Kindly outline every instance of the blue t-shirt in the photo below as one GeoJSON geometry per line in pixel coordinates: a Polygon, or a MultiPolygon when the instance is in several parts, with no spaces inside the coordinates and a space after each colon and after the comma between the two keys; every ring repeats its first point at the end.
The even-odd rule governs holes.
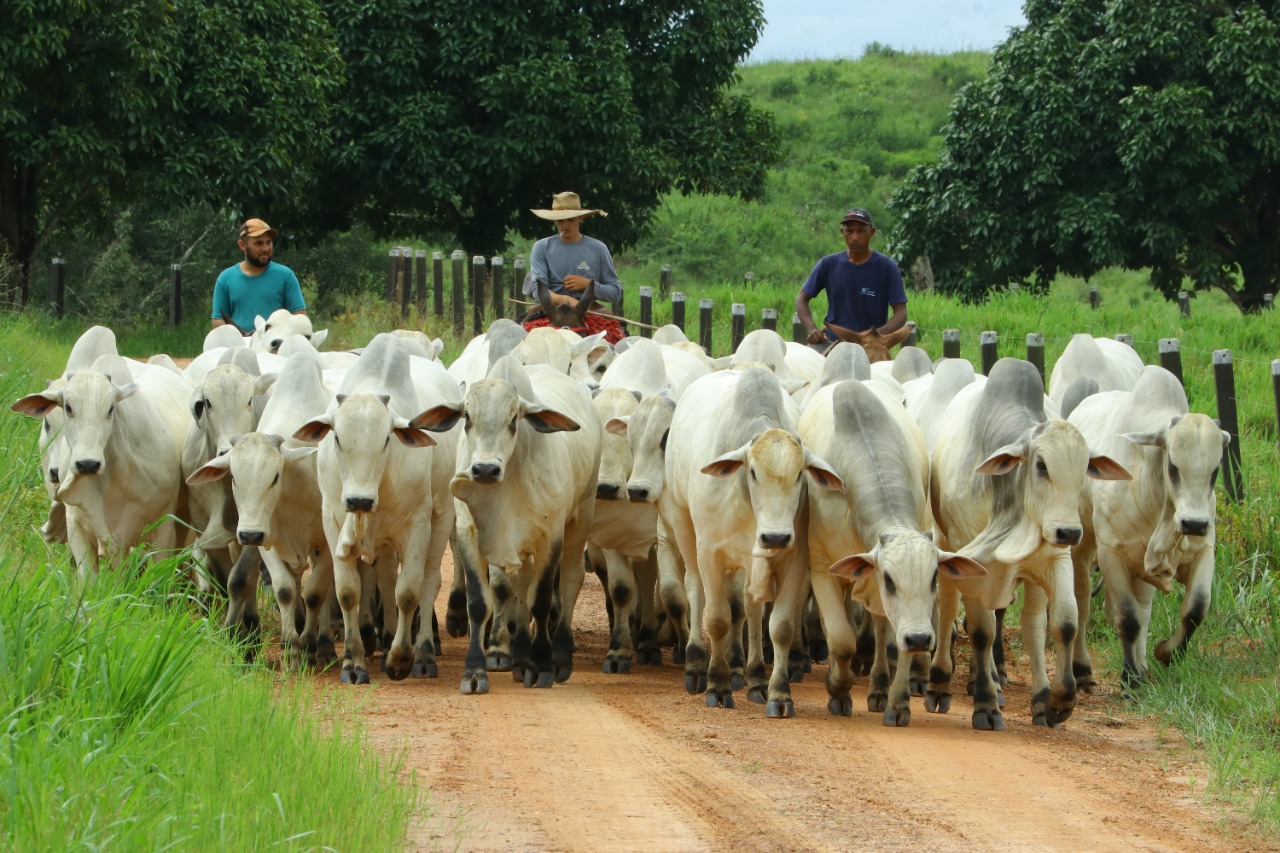
{"type": "Polygon", "coordinates": [[[237,264],[224,270],[216,280],[212,306],[212,318],[231,322],[243,332],[253,332],[257,316],[269,317],[272,312],[281,308],[296,312],[305,310],[305,304],[297,277],[291,269],[273,261],[257,276],[246,275],[237,264]]]}
{"type": "MultiPolygon", "coordinates": [[[[863,331],[885,324],[892,305],[905,304],[907,300],[900,270],[895,262],[882,253],[872,251],[871,257],[859,265],[852,262],[845,251],[821,257],[802,287],[802,292],[811,298],[826,290],[828,308],[825,321],[855,331],[863,331]]],[[[836,340],[835,336],[824,330],[829,339],[836,340]]]]}

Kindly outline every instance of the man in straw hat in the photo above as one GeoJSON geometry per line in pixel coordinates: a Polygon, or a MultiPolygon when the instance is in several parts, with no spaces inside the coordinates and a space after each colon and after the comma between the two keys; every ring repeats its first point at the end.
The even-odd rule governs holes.
{"type": "Polygon", "coordinates": [[[531,249],[529,272],[522,291],[527,295],[537,297],[537,282],[541,280],[547,284],[551,302],[557,306],[576,306],[591,285],[594,300],[605,303],[615,303],[621,299],[622,286],[608,247],[601,241],[581,233],[580,228],[583,219],[595,214],[607,216],[604,210],[584,208],[577,193],[566,191],[554,195],[550,209],[532,209],[535,216],[555,222],[557,234],[537,241],[531,249]]]}
{"type": "Polygon", "coordinates": [[[261,219],[250,218],[240,226],[238,245],[244,256],[242,261],[224,270],[216,280],[212,305],[212,324],[214,328],[227,324],[235,325],[244,336],[254,333],[256,316],[269,317],[276,309],[284,308],[295,314],[305,314],[306,307],[297,277],[291,269],[273,261],[274,241],[279,233],[261,219]]]}

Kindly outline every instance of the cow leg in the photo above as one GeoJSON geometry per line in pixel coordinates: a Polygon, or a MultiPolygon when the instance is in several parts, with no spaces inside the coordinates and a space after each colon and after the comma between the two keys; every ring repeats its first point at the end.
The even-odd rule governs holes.
{"type": "Polygon", "coordinates": [[[358,614],[358,628],[366,654],[371,654],[378,649],[379,638],[374,615],[378,581],[377,568],[362,560],[357,560],[357,569],[360,580],[360,608],[358,614]]]}
{"type": "MultiPolygon", "coordinates": [[[[237,639],[247,644],[245,651],[246,660],[251,662],[254,657],[252,647],[261,623],[256,613],[248,614],[248,601],[255,598],[259,579],[261,554],[257,546],[246,546],[224,579],[228,600],[228,605],[224,626],[232,630],[237,639]]],[[[211,567],[223,558],[214,556],[217,550],[227,553],[226,549],[215,549],[206,552],[210,559],[211,567]]]]}
{"type": "MultiPolygon", "coordinates": [[[[560,615],[554,629],[552,654],[554,677],[557,682],[564,682],[571,676],[573,669],[574,640],[573,635],[573,619],[577,603],[585,578],[584,557],[588,525],[575,522],[567,526],[559,558],[552,566],[559,564],[560,615]]],[[[625,631],[629,632],[630,614],[629,610],[625,616],[616,614],[616,621],[621,623],[625,631]]],[[[634,608],[634,575],[630,579],[632,590],[630,606],[634,608]]],[[[629,574],[629,561],[623,558],[629,574]]],[[[630,656],[628,651],[627,658],[629,668],[630,656]]]]}
{"type": "Polygon", "coordinates": [[[378,647],[382,652],[381,664],[383,671],[387,671],[388,658],[393,640],[399,633],[402,620],[396,605],[398,584],[398,576],[400,572],[401,554],[393,547],[383,547],[378,550],[373,566],[376,591],[376,605],[372,610],[374,616],[373,621],[378,647]]]}
{"type": "Polygon", "coordinates": [[[456,571],[465,572],[465,586],[467,594],[468,630],[469,637],[460,692],[465,695],[482,694],[489,692],[489,683],[484,642],[486,625],[493,610],[490,603],[489,576],[488,568],[479,555],[474,528],[460,526],[453,538],[452,547],[456,571]]]}
{"type": "Polygon", "coordinates": [[[870,616],[874,630],[875,654],[868,685],[867,704],[868,711],[874,713],[884,713],[888,705],[888,692],[892,678],[892,668],[889,660],[891,652],[896,656],[897,650],[891,648],[887,618],[880,616],[870,616]]]}
{"type": "Polygon", "coordinates": [[[949,713],[951,701],[951,684],[954,667],[953,643],[955,638],[953,628],[959,607],[960,593],[953,585],[944,582],[939,584],[938,599],[938,618],[937,645],[935,649],[929,675],[929,685],[925,694],[925,708],[930,713],[949,713]]]}
{"type": "Polygon", "coordinates": [[[306,653],[308,662],[321,669],[327,667],[336,657],[332,635],[329,629],[329,600],[333,590],[333,562],[327,546],[313,552],[311,556],[311,571],[304,581],[302,591],[305,608],[305,619],[303,631],[298,638],[299,645],[306,653]]]}
{"type": "Polygon", "coordinates": [[[822,571],[813,571],[811,580],[814,599],[819,611],[829,650],[829,665],[826,684],[829,697],[828,710],[832,715],[852,716],[851,688],[855,681],[852,664],[856,648],[856,638],[849,620],[841,581],[822,571]]]}
{"type": "Polygon", "coordinates": [[[604,550],[603,555],[607,570],[607,599],[612,602],[611,634],[609,649],[604,660],[603,671],[607,673],[626,673],[631,671],[633,647],[631,626],[636,608],[637,588],[635,574],[630,559],[618,551],[604,550]]]}
{"type": "Polygon", "coordinates": [[[1180,658],[1192,636],[1202,622],[1211,603],[1214,568],[1214,546],[1211,540],[1205,550],[1200,553],[1192,566],[1181,608],[1179,623],[1169,638],[1158,643],[1154,651],[1155,658],[1163,664],[1168,665],[1180,658]]]}
{"type": "MultiPolygon", "coordinates": [[[[693,695],[705,692],[708,685],[708,655],[703,642],[705,599],[706,588],[701,577],[697,539],[690,520],[686,513],[680,513],[680,517],[669,531],[671,537],[667,545],[667,551],[676,555],[676,566],[683,565],[684,600],[688,615],[688,628],[686,636],[686,644],[683,649],[685,671],[684,682],[686,691],[693,695]]],[[[661,524],[658,542],[661,571],[664,540],[661,524]]],[[[678,633],[681,627],[677,619],[676,629],[678,633]]]]}
{"type": "Polygon", "coordinates": [[[993,612],[966,598],[965,602],[966,618],[973,647],[972,667],[976,670],[972,724],[975,730],[988,730],[1003,731],[1005,727],[999,706],[992,648],[995,638],[996,624],[993,612]]]}
{"type": "MultiPolygon", "coordinates": [[[[334,577],[337,599],[343,615],[344,631],[344,659],[340,677],[343,684],[369,684],[365,647],[364,632],[361,628],[361,618],[362,590],[366,585],[358,560],[340,558],[334,556],[334,577]]],[[[332,541],[337,541],[337,535],[330,537],[332,541]]]]}
{"type": "Polygon", "coordinates": [[[562,542],[555,542],[546,561],[540,568],[537,578],[532,582],[533,594],[530,608],[534,630],[529,657],[529,665],[525,668],[523,682],[526,687],[550,688],[556,682],[556,673],[553,661],[554,652],[550,621],[556,582],[556,567],[562,559],[562,542]]]}
{"type": "Polygon", "coordinates": [[[799,620],[804,603],[808,595],[808,572],[797,554],[793,553],[784,558],[787,563],[777,581],[777,593],[770,618],[769,631],[775,653],[775,662],[769,683],[769,693],[765,711],[768,718],[788,718],[796,716],[790,686],[792,678],[792,661],[785,657],[795,646],[799,620]]]}
{"type": "Polygon", "coordinates": [[[455,565],[452,577],[446,612],[445,628],[450,637],[462,637],[467,635],[468,629],[466,574],[459,566],[455,565]]]}
{"type": "Polygon", "coordinates": [[[699,545],[706,550],[698,555],[706,596],[705,625],[710,643],[710,649],[707,672],[706,703],[708,707],[734,708],[728,658],[728,645],[733,625],[726,571],[715,564],[712,547],[699,545]]]}
{"type": "Polygon", "coordinates": [[[912,684],[916,680],[913,674],[917,667],[917,659],[927,660],[927,654],[911,654],[898,645],[898,663],[888,690],[887,701],[883,717],[883,725],[890,727],[907,727],[910,723],[910,699],[913,694],[912,684]]]}
{"type": "Polygon", "coordinates": [[[1049,618],[1049,626],[1056,646],[1057,664],[1054,680],[1050,686],[1046,707],[1046,723],[1053,727],[1059,726],[1070,717],[1076,704],[1077,688],[1074,673],[1073,659],[1076,637],[1083,628],[1078,622],[1078,608],[1074,592],[1074,570],[1069,553],[1056,556],[1052,570],[1052,588],[1045,591],[1048,595],[1047,607],[1049,618]]]}
{"type": "MultiPolygon", "coordinates": [[[[745,638],[747,622],[745,582],[745,571],[735,571],[726,578],[726,591],[731,623],[725,650],[726,661],[729,668],[730,688],[735,691],[743,689],[746,685],[745,671],[746,665],[745,638]]],[[[757,638],[757,648],[762,644],[757,638]]],[[[756,620],[756,626],[760,626],[760,621],[756,620]]]]}
{"type": "Polygon", "coordinates": [[[1021,623],[1024,647],[1028,656],[1031,673],[1032,711],[1033,726],[1049,726],[1048,718],[1053,715],[1047,705],[1050,691],[1045,660],[1045,640],[1047,628],[1047,597],[1044,590],[1027,582],[1024,586],[1024,598],[1021,614],[1021,623]]]}
{"type": "Polygon", "coordinates": [[[819,608],[816,600],[816,596],[810,586],[804,609],[804,626],[810,659],[815,663],[820,663],[827,660],[830,653],[829,646],[819,608]]]}
{"type": "MultiPolygon", "coordinates": [[[[404,680],[415,668],[415,656],[425,648],[430,648],[430,662],[423,669],[421,676],[433,677],[437,674],[429,626],[425,632],[428,638],[423,648],[416,649],[413,640],[413,624],[415,615],[423,601],[425,566],[431,530],[427,518],[419,517],[412,522],[401,549],[400,571],[395,580],[393,596],[384,597],[384,609],[389,617],[393,601],[396,613],[395,632],[389,643],[384,643],[383,669],[392,680],[404,680]]],[[[380,554],[379,563],[383,562],[380,554]]]]}
{"type": "Polygon", "coordinates": [[[633,641],[636,651],[636,661],[641,664],[662,665],[662,654],[657,640],[658,624],[655,596],[658,573],[655,550],[651,548],[644,560],[632,560],[632,566],[636,581],[637,625],[633,641]]]}
{"type": "MultiPolygon", "coordinates": [[[[281,621],[281,641],[282,669],[301,669],[306,659],[304,650],[300,643],[297,625],[298,606],[299,602],[298,579],[279,556],[278,550],[260,550],[260,558],[271,578],[272,589],[276,599],[281,621]]],[[[245,551],[260,549],[246,547],[245,551]]]]}
{"type": "MultiPolygon", "coordinates": [[[[769,640],[765,635],[764,620],[769,609],[764,602],[756,601],[753,595],[747,594],[744,599],[745,611],[746,645],[747,651],[745,671],[748,701],[758,704],[766,704],[769,694],[769,681],[764,652],[769,640]]],[[[774,650],[770,645],[770,658],[774,650]]]]}
{"type": "Polygon", "coordinates": [[[658,569],[658,595],[667,616],[667,623],[674,635],[673,646],[673,664],[683,664],[686,660],[686,649],[690,641],[690,606],[685,583],[685,575],[675,541],[663,533],[665,526],[660,518],[658,524],[659,532],[655,546],[655,553],[658,569]]]}
{"type": "MultiPolygon", "coordinates": [[[[1079,691],[1092,695],[1098,694],[1098,686],[1093,670],[1086,637],[1091,608],[1091,599],[1092,595],[1090,569],[1094,560],[1091,552],[1085,561],[1080,560],[1080,545],[1072,549],[1073,587],[1077,610],[1077,630],[1073,652],[1073,673],[1079,691]]],[[[1089,535],[1086,531],[1086,540],[1089,535]]]]}
{"type": "Polygon", "coordinates": [[[994,611],[995,621],[995,636],[993,642],[992,652],[995,669],[997,684],[1002,687],[1008,684],[1008,679],[1006,661],[1006,652],[1004,638],[1004,624],[1006,613],[1006,608],[1000,608],[994,611]]]}
{"type": "Polygon", "coordinates": [[[511,576],[500,567],[490,565],[488,569],[488,587],[491,591],[495,610],[486,643],[486,658],[489,671],[498,672],[511,671],[517,681],[523,681],[523,668],[528,658],[528,644],[527,617],[522,604],[525,600],[523,593],[518,593],[512,575],[519,580],[522,574],[527,578],[527,572],[521,572],[519,568],[514,569],[511,576]],[[519,635],[519,673],[515,668],[516,639],[519,635]],[[524,624],[524,633],[518,635],[518,627],[524,624]]]}
{"type": "Polygon", "coordinates": [[[862,604],[850,597],[846,603],[847,617],[856,636],[856,647],[854,659],[854,676],[870,674],[874,665],[876,644],[873,624],[870,615],[862,604]]]}
{"type": "Polygon", "coordinates": [[[1146,671],[1145,655],[1141,650],[1143,608],[1139,597],[1142,587],[1151,587],[1130,574],[1124,563],[1122,555],[1116,550],[1099,542],[1097,561],[1105,583],[1108,605],[1122,646],[1123,660],[1121,676],[1122,691],[1126,694],[1145,678],[1146,671]]]}
{"type": "Polygon", "coordinates": [[[437,668],[435,658],[441,651],[439,626],[434,607],[442,584],[441,563],[456,519],[451,499],[445,501],[445,508],[432,513],[430,537],[425,559],[420,609],[430,614],[430,628],[415,639],[415,654],[412,677],[437,677],[437,668]]]}

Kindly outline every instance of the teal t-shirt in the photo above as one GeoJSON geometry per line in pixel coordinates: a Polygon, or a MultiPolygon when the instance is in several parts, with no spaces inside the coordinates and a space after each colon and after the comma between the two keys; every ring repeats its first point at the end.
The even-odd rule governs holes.
{"type": "Polygon", "coordinates": [[[212,306],[212,318],[227,320],[247,333],[254,330],[256,316],[269,317],[276,309],[285,308],[292,312],[302,311],[306,308],[297,277],[291,269],[272,260],[260,275],[254,276],[245,275],[237,264],[224,270],[216,280],[212,306]]]}

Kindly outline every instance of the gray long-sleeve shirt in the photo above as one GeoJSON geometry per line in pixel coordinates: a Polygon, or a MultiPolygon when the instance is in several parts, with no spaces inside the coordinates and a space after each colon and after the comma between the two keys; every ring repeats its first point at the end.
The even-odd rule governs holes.
{"type": "Polygon", "coordinates": [[[603,242],[585,235],[577,242],[570,243],[561,240],[557,234],[535,242],[530,254],[530,274],[522,290],[526,295],[535,296],[534,281],[539,278],[547,282],[551,290],[576,297],[580,295],[566,290],[563,282],[567,275],[578,274],[595,281],[595,297],[598,302],[614,303],[621,299],[622,286],[609,251],[603,242]]]}

